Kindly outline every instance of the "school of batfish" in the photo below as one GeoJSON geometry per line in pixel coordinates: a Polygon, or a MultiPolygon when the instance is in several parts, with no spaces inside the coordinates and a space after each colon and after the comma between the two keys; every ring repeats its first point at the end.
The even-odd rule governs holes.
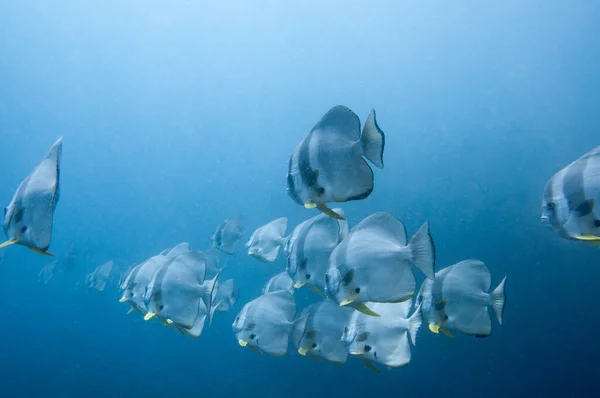
{"type": "MultiPolygon", "coordinates": [[[[375,111],[371,111],[362,127],[358,116],[346,106],[336,106],[326,113],[292,152],[286,177],[288,194],[298,204],[321,213],[297,225],[286,237],[287,217],[277,218],[256,229],[246,244],[248,255],[263,263],[274,263],[281,251],[286,257],[286,269],[269,279],[259,296],[242,307],[232,326],[239,345],[257,352],[278,356],[286,355],[290,341],[302,356],[343,365],[351,357],[359,358],[369,369],[380,371],[376,364],[391,368],[404,366],[411,361],[411,349],[424,318],[430,331],[452,337],[454,331],[478,337],[490,336],[492,327],[491,311],[501,325],[505,301],[505,278],[491,291],[491,272],[483,261],[473,259],[465,260],[436,271],[436,250],[427,221],[410,238],[403,223],[388,212],[376,212],[350,228],[343,210],[327,205],[368,198],[374,188],[374,174],[367,161],[382,169],[385,137],[377,122],[375,111]],[[313,290],[316,301],[303,309],[297,309],[294,292],[303,287],[313,290]],[[418,292],[415,268],[425,278],[418,292]]],[[[229,311],[237,301],[238,293],[233,280],[219,280],[226,256],[234,253],[244,234],[243,218],[226,219],[211,236],[212,248],[205,251],[194,250],[185,242],[161,252],[128,269],[118,283],[121,293],[121,302],[130,304],[130,312],[140,312],[146,321],[156,320],[186,336],[199,337],[203,331],[207,317],[210,325],[216,313],[229,311]]],[[[564,238],[600,245],[600,217],[594,203],[600,199],[600,146],[559,171],[547,182],[543,195],[541,221],[564,238]]],[[[60,137],[33,171],[18,187],[10,203],[4,210],[3,229],[7,237],[0,249],[17,243],[48,257],[55,209],[60,197],[60,163],[63,142],[60,137]]],[[[110,280],[113,264],[110,260],[85,277],[85,288],[103,291],[110,280]]],[[[61,260],[49,264],[40,272],[39,281],[47,284],[57,270],[71,268],[77,253],[70,252],[61,260]]]]}

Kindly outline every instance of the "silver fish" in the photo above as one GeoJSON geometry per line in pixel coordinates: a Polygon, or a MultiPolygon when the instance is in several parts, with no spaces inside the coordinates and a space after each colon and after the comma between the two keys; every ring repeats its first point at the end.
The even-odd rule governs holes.
{"type": "Polygon", "coordinates": [[[373,173],[363,156],[370,160],[376,167],[383,168],[384,133],[377,124],[374,109],[369,115],[361,133],[361,124],[357,115],[348,108],[340,105],[329,110],[296,148],[290,158],[287,176],[287,192],[295,202],[308,208],[316,208],[334,218],[343,219],[344,217],[331,210],[326,204],[333,202],[342,202],[364,199],[370,195],[374,188],[373,173]]]}
{"type": "Polygon", "coordinates": [[[236,303],[239,296],[239,288],[235,288],[233,279],[229,279],[221,283],[217,283],[213,291],[213,295],[209,315],[210,324],[211,323],[216,312],[226,312],[236,303]]]}
{"type": "Polygon", "coordinates": [[[404,224],[389,213],[381,212],[367,217],[352,229],[348,235],[333,251],[329,259],[329,268],[325,278],[327,295],[342,306],[351,305],[356,309],[370,315],[378,315],[366,307],[364,302],[401,302],[411,299],[415,291],[416,283],[411,265],[417,266],[430,280],[434,277],[435,257],[435,248],[426,222],[408,243],[404,224]]]}
{"type": "Polygon", "coordinates": [[[286,291],[276,291],[261,296],[246,304],[236,318],[232,326],[241,347],[248,347],[259,352],[265,352],[274,356],[282,356],[287,353],[289,338],[293,324],[296,308],[294,296],[286,291]]]}
{"type": "Polygon", "coordinates": [[[485,337],[491,335],[491,320],[488,311],[489,306],[495,313],[498,321],[501,325],[505,301],[505,277],[494,291],[489,292],[491,284],[491,275],[486,265],[478,260],[466,260],[443,269],[437,272],[435,280],[426,280],[422,286],[417,296],[417,304],[421,306],[423,313],[429,324],[429,329],[436,334],[441,332],[452,338],[451,330],[456,330],[463,333],[479,337],[485,337]]]}
{"type": "Polygon", "coordinates": [[[215,281],[210,285],[202,286],[205,281],[206,267],[205,258],[202,252],[192,250],[182,254],[164,263],[148,283],[145,291],[144,300],[147,310],[144,320],[148,320],[157,315],[163,319],[169,319],[173,322],[187,329],[192,328],[200,310],[207,316],[215,281]]]}
{"type": "Polygon", "coordinates": [[[86,278],[86,285],[85,283],[87,289],[95,289],[101,292],[104,290],[111,274],[113,266],[113,261],[111,260],[97,267],[93,273],[87,275],[86,278]]]}
{"type": "MultiPolygon", "coordinates": [[[[294,282],[294,287],[299,288],[306,285],[313,290],[322,294],[325,286],[325,275],[329,267],[329,258],[332,252],[347,234],[348,225],[346,221],[334,219],[322,213],[298,225],[291,234],[287,264],[286,270],[294,282]]],[[[344,215],[342,209],[333,209],[337,214],[344,215]]]]}
{"type": "Polygon", "coordinates": [[[547,183],[543,195],[541,221],[564,238],[584,241],[595,244],[600,244],[600,209],[594,206],[600,201],[600,146],[556,173],[547,183]]]}
{"type": "Polygon", "coordinates": [[[285,271],[272,277],[263,288],[262,294],[264,294],[276,291],[283,290],[288,292],[294,294],[295,289],[294,288],[294,283],[287,272],[285,271]]]}
{"type": "Polygon", "coordinates": [[[286,243],[286,239],[284,236],[287,226],[288,221],[286,217],[281,217],[257,229],[252,235],[246,244],[249,255],[262,262],[274,262],[278,256],[280,248],[286,243]]]}
{"type": "Polygon", "coordinates": [[[243,217],[239,216],[225,220],[217,229],[211,237],[213,243],[213,247],[229,254],[233,254],[234,253],[238,243],[241,239],[244,232],[243,221],[243,217]]]}
{"type": "Polygon", "coordinates": [[[420,308],[418,308],[409,318],[408,314],[412,305],[411,300],[400,303],[367,303],[368,307],[379,313],[382,317],[372,317],[356,311],[353,312],[342,334],[342,341],[347,346],[349,353],[369,362],[377,362],[389,367],[394,368],[406,365],[411,361],[411,351],[409,341],[409,336],[414,346],[417,334],[422,322],[420,308]]]}
{"type": "Polygon", "coordinates": [[[49,249],[52,234],[54,213],[60,196],[60,162],[62,150],[62,137],[57,140],[34,170],[19,186],[11,202],[4,210],[3,228],[8,240],[0,245],[0,249],[13,244],[23,245],[37,253],[49,256],[54,256],[46,251],[49,249]]]}
{"type": "Polygon", "coordinates": [[[56,260],[48,264],[43,267],[43,268],[38,275],[38,281],[39,283],[48,284],[52,278],[53,278],[57,262],[56,263],[56,260]]]}
{"type": "Polygon", "coordinates": [[[352,309],[339,306],[330,300],[326,299],[304,309],[295,322],[292,334],[292,340],[296,346],[300,354],[304,356],[306,355],[315,359],[323,359],[338,364],[345,364],[348,354],[346,348],[342,342],[341,337],[345,326],[352,312],[352,309]]]}

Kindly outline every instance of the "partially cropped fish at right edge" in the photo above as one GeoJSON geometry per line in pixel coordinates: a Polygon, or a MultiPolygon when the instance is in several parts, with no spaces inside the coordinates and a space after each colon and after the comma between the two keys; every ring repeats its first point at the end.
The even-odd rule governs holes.
{"type": "Polygon", "coordinates": [[[366,158],[378,168],[383,168],[383,155],[385,140],[384,134],[377,124],[375,110],[371,111],[361,132],[361,124],[358,116],[347,107],[340,105],[328,111],[296,148],[290,157],[287,176],[287,192],[295,202],[307,208],[315,208],[332,217],[339,219],[346,219],[328,207],[327,203],[366,199],[374,189],[374,180],[373,171],[364,158],[366,158]]]}
{"type": "Polygon", "coordinates": [[[543,196],[541,221],[559,235],[565,238],[583,241],[600,245],[600,208],[595,207],[600,201],[600,147],[595,148],[558,172],[547,182],[543,196]]]}

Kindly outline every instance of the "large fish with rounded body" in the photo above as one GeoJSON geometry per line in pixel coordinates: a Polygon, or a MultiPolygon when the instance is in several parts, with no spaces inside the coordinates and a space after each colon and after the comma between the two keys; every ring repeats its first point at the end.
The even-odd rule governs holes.
{"type": "Polygon", "coordinates": [[[374,178],[372,170],[364,158],[366,158],[379,168],[383,168],[383,155],[385,139],[384,132],[378,127],[374,109],[369,115],[361,132],[361,124],[357,115],[347,107],[339,105],[328,111],[295,149],[289,161],[287,177],[287,192],[295,202],[307,208],[315,208],[332,217],[340,219],[345,218],[329,208],[326,203],[366,199],[374,189],[374,178]]]}
{"type": "Polygon", "coordinates": [[[262,262],[266,262],[270,263],[275,261],[279,253],[280,248],[285,245],[287,240],[284,236],[287,228],[288,221],[286,217],[281,217],[257,229],[251,236],[246,244],[249,255],[262,262]]]}
{"type": "Polygon", "coordinates": [[[333,251],[329,259],[329,268],[325,278],[327,295],[342,306],[349,305],[366,314],[378,316],[366,306],[364,302],[382,302],[391,303],[409,300],[415,294],[416,282],[411,265],[419,269],[430,279],[434,279],[435,257],[435,249],[428,223],[424,224],[407,244],[407,236],[404,224],[388,212],[379,212],[367,217],[352,229],[348,235],[333,251]]]}
{"type": "Polygon", "coordinates": [[[37,253],[49,256],[54,256],[46,251],[49,249],[52,234],[54,213],[60,196],[60,164],[62,149],[62,137],[57,140],[34,170],[19,186],[11,202],[4,210],[3,228],[8,240],[0,245],[1,248],[14,244],[22,245],[37,253]]]}
{"type": "Polygon", "coordinates": [[[546,184],[543,196],[541,221],[562,237],[570,239],[578,240],[600,245],[600,209],[595,206],[600,203],[600,146],[556,173],[546,184]]]}

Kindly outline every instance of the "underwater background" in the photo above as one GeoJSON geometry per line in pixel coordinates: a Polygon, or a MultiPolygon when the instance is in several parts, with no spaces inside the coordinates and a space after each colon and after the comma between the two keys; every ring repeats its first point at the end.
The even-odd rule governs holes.
{"type": "MultiPolygon", "coordinates": [[[[50,260],[19,246],[0,252],[0,397],[157,397],[161,396],[258,397],[404,396],[491,397],[596,396],[599,384],[598,247],[562,239],[540,223],[540,203],[545,182],[557,171],[600,143],[600,3],[593,1],[321,1],[28,1],[4,0],[0,6],[0,204],[6,206],[18,185],[59,136],[64,136],[60,200],[56,213],[51,251],[60,256],[75,248],[79,257],[75,268],[56,276],[46,285],[37,282],[38,273],[50,260]],[[243,304],[258,296],[269,277],[283,270],[283,258],[272,264],[258,263],[239,248],[224,271],[240,288],[240,299],[231,312],[219,315],[201,337],[194,340],[127,313],[114,284],[102,293],[85,291],[81,285],[86,274],[110,259],[123,269],[184,240],[200,250],[210,247],[210,235],[225,218],[244,215],[247,239],[253,230],[271,219],[287,216],[292,226],[315,214],[295,204],[286,194],[285,175],[290,154],[323,113],[336,104],[348,105],[364,120],[373,107],[386,137],[384,170],[375,170],[375,190],[367,200],[341,204],[352,226],[374,211],[388,211],[404,221],[411,235],[428,219],[437,249],[437,270],[467,258],[481,258],[491,270],[493,287],[507,274],[504,322],[485,340],[462,335],[450,339],[421,328],[410,366],[377,374],[352,359],[344,366],[315,362],[291,350],[282,358],[259,355],[239,347],[230,325],[243,304]]],[[[298,294],[298,309],[315,294],[305,289],[298,294]]]]}

